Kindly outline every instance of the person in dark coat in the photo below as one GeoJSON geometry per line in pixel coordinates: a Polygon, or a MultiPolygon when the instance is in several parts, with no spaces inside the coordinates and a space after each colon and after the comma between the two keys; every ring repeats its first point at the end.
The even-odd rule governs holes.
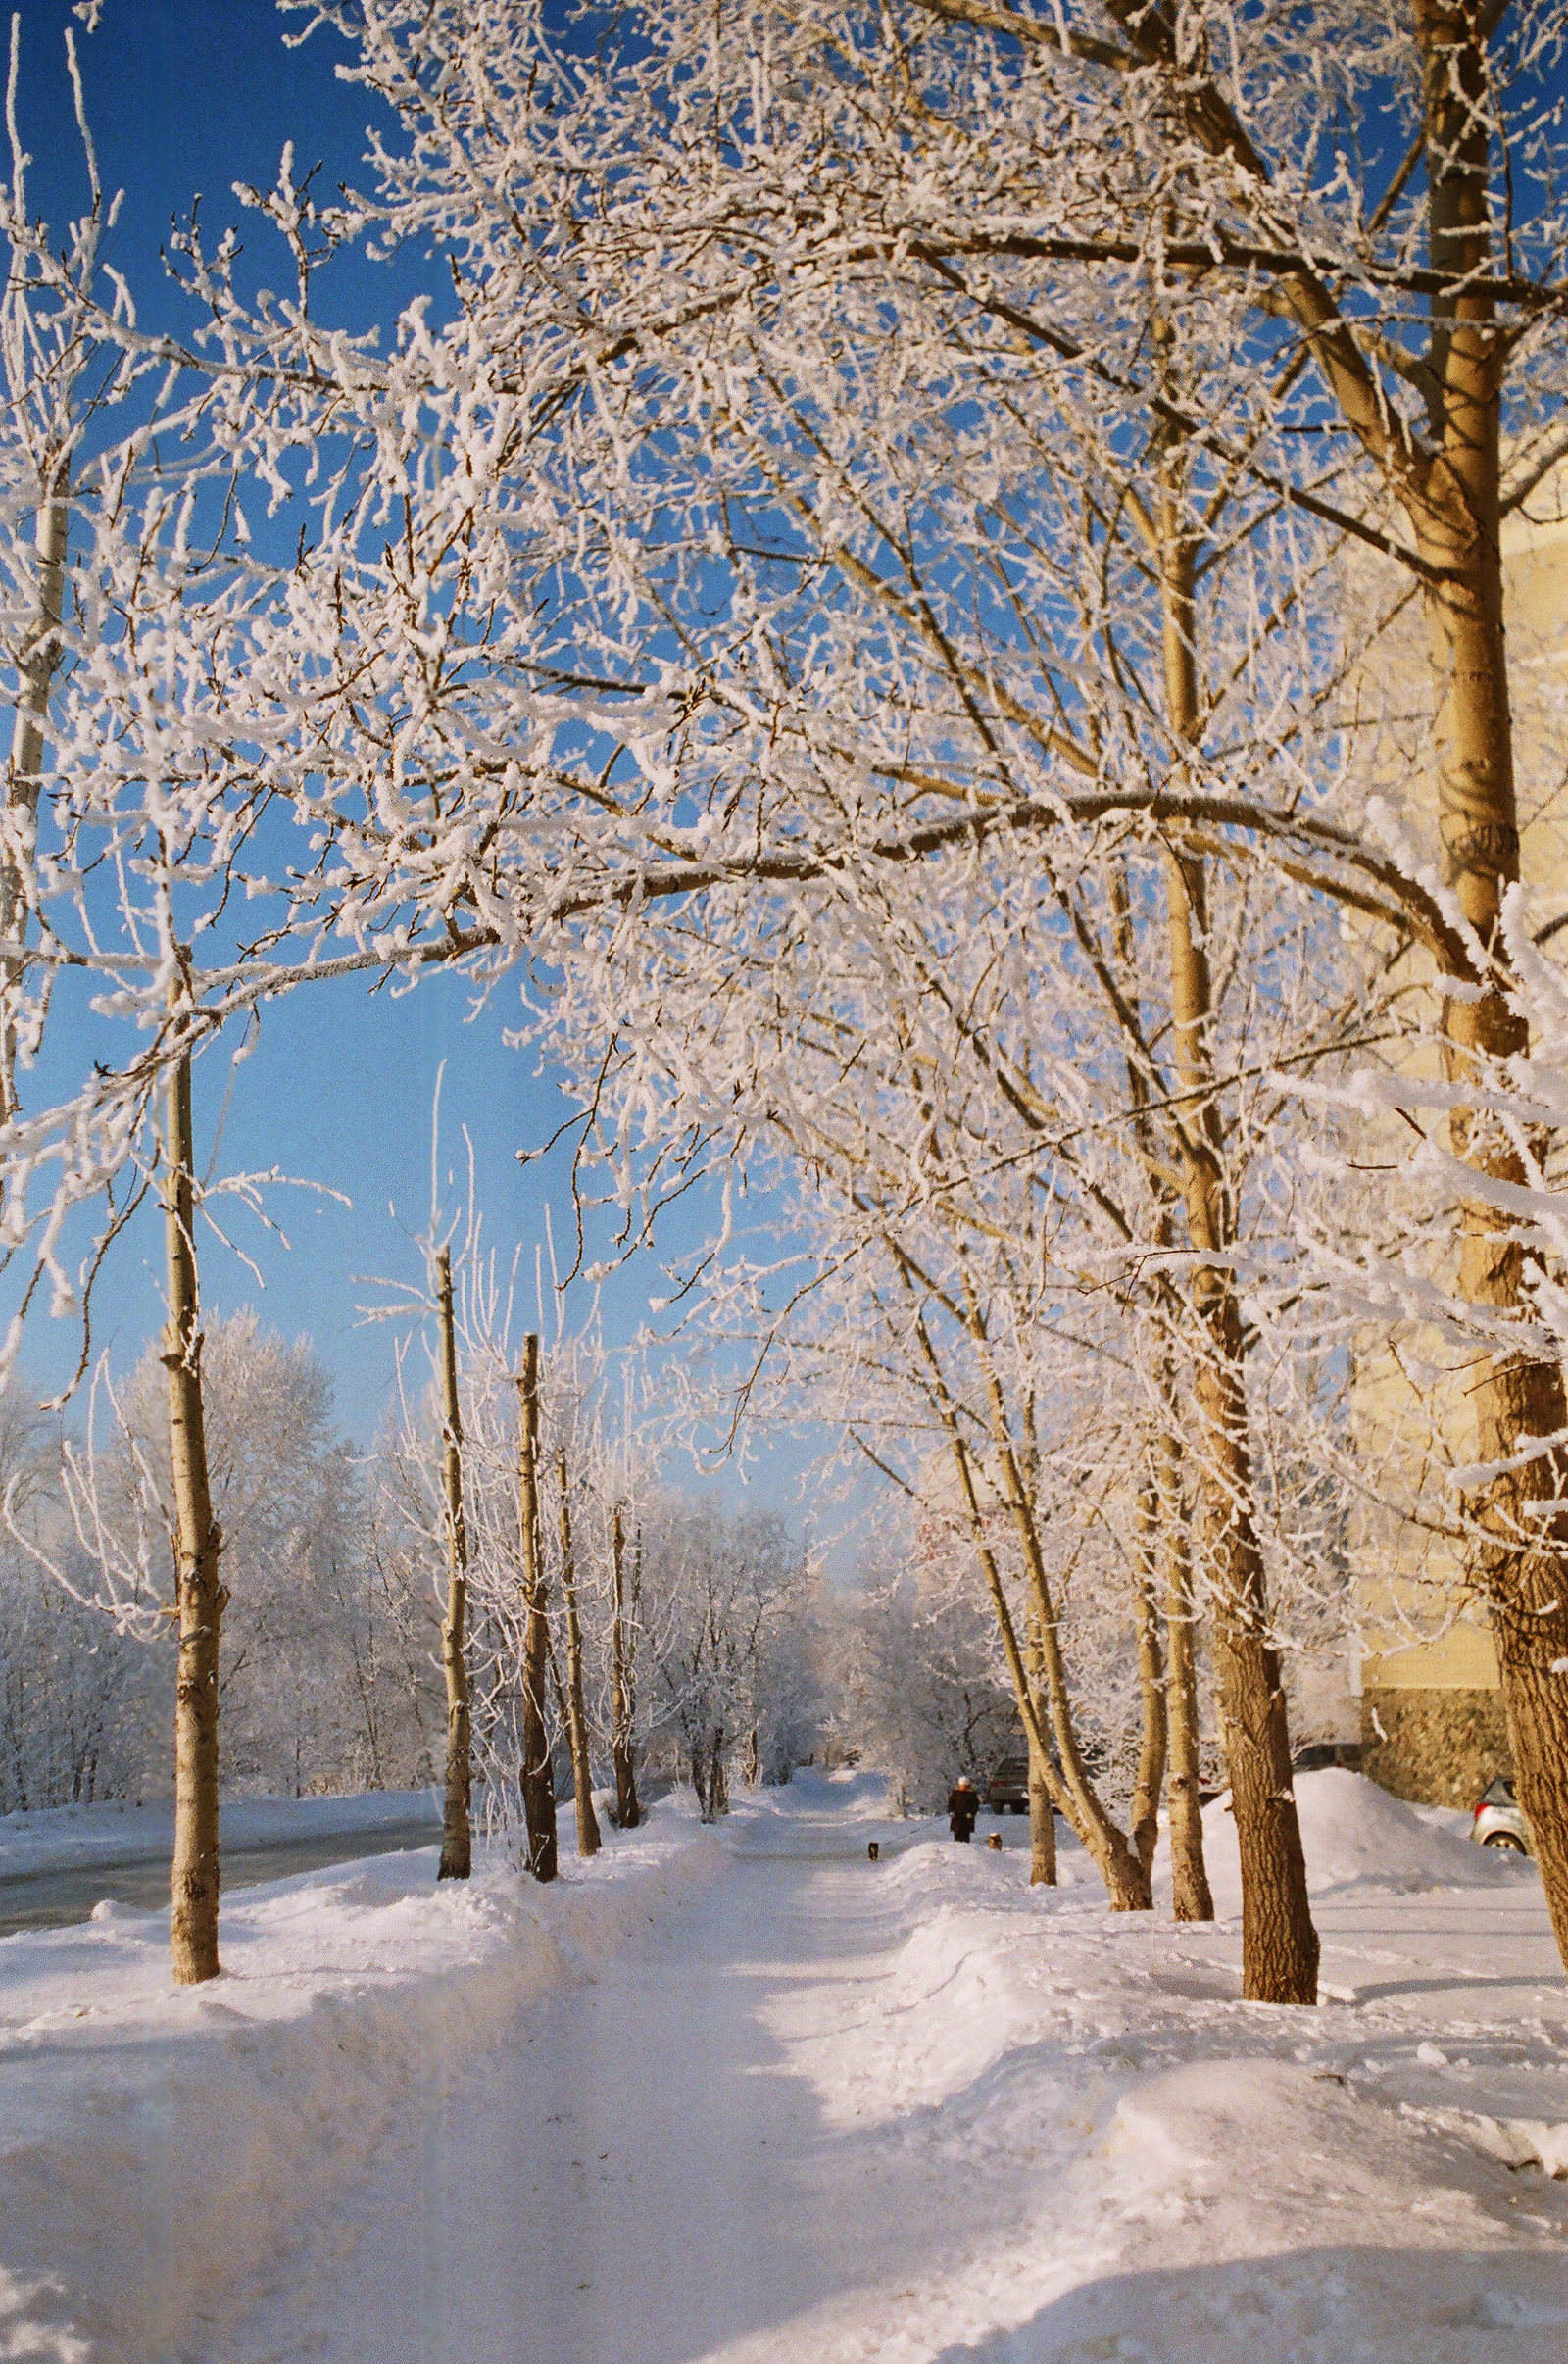
{"type": "Polygon", "coordinates": [[[979,1795],[967,1777],[963,1775],[950,1794],[946,1804],[950,1819],[950,1829],[955,1840],[963,1843],[970,1843],[980,1806],[979,1795]]]}

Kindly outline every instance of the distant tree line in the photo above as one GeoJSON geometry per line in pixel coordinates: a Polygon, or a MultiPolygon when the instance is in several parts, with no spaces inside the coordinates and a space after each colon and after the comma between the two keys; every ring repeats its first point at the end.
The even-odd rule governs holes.
{"type": "MultiPolygon", "coordinates": [[[[248,1310],[207,1326],[202,1364],[210,1475],[228,1593],[220,1692],[220,1778],[225,1791],[293,1796],[423,1786],[440,1780],[446,1733],[440,1649],[446,1549],[438,1504],[424,1483],[440,1460],[434,1400],[416,1403],[404,1429],[360,1454],[335,1430],[329,1378],[308,1340],[285,1342],[248,1310]]],[[[159,1588],[171,1551],[165,1373],[151,1349],[114,1395],[107,1439],[89,1447],[35,1409],[20,1377],[0,1397],[0,1478],[11,1511],[0,1537],[0,1813],[168,1793],[175,1648],[159,1588]]],[[[614,1798],[617,1745],[629,1769],[692,1783],[706,1816],[723,1813],[731,1785],[784,1780],[811,1746],[817,1692],[808,1574],[777,1516],[726,1513],[644,1474],[611,1501],[600,1456],[568,1467],[574,1584],[589,1782],[614,1798]],[[617,1677],[613,1536],[619,1502],[620,1615],[617,1677]]],[[[471,1642],[480,1814],[505,1826],[518,1771],[511,1713],[520,1670],[516,1550],[504,1566],[478,1552],[471,1642]]],[[[570,1716],[553,1676],[569,1663],[558,1498],[548,1533],[545,1730],[552,1787],[572,1794],[570,1716]]],[[[515,1535],[515,1435],[498,1437],[495,1533],[515,1535]]]]}

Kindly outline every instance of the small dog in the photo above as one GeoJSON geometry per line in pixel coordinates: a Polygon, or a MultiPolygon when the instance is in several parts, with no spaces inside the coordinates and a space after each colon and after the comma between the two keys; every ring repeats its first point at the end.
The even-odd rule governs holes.
{"type": "Polygon", "coordinates": [[[869,1860],[873,1862],[878,1861],[880,1849],[878,1841],[873,1840],[868,1843],[867,1852],[869,1860]]]}
{"type": "Polygon", "coordinates": [[[1003,1838],[998,1832],[988,1835],[987,1843],[988,1848],[993,1851],[1003,1851],[1003,1838]]]}

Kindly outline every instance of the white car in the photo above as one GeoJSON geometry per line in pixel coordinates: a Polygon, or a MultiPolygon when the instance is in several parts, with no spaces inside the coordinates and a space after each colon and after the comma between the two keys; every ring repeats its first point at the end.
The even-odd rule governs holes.
{"type": "Polygon", "coordinates": [[[1533,1852],[1529,1823],[1516,1801],[1514,1780],[1509,1776],[1498,1776],[1490,1784],[1474,1807],[1471,1837],[1481,1845],[1507,1852],[1526,1854],[1533,1852]]]}

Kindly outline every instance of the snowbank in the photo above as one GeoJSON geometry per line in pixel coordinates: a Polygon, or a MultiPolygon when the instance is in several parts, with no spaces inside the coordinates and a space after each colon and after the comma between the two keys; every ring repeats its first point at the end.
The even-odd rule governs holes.
{"type": "Polygon", "coordinates": [[[79,2364],[166,2364],[195,2343],[221,2353],[220,2324],[243,2298],[248,2278],[297,2225],[362,2174],[393,2125],[416,2120],[435,2084],[455,2099],[469,2066],[479,2073],[531,1998],[556,1983],[592,1976],[596,1963],[662,1918],[725,1860],[720,1845],[672,1799],[638,1834],[610,1833],[604,1854],[587,1865],[568,1857],[553,1889],[533,1888],[486,1850],[471,1882],[435,1885],[436,1848],[391,1853],[246,1891],[222,1915],[223,1976],[199,1990],[175,1990],[169,1979],[167,1917],[100,1904],[88,1925],[0,1940],[0,2354],[79,2364]]]}
{"type": "Polygon", "coordinates": [[[911,2149],[933,2152],[977,2230],[969,2262],[903,2273],[897,2292],[860,2289],[851,2310],[836,2297],[779,2331],[724,2348],[722,2364],[778,2364],[877,2355],[963,2364],[1544,2364],[1568,2327],[1568,2002],[1534,1865],[1494,1859],[1462,1836],[1463,1818],[1426,1815],[1338,1769],[1297,1783],[1326,1969],[1324,2008],[1303,2012],[1242,2002],[1233,1823],[1216,1805],[1204,1816],[1222,1920],[1202,1927],[1111,1911],[1082,1855],[1063,1856],[1071,1881],[1055,1891],[1028,1889],[1028,1849],[1005,1824],[1002,1854],[925,1836],[874,1870],[891,1947],[871,1977],[862,1961],[810,2008],[781,2000],[773,2024],[791,2035],[791,2068],[810,2078],[823,2118],[850,2143],[881,2142],[890,2181],[911,2149]]]}
{"type": "MultiPolygon", "coordinates": [[[[1478,1846],[1467,1836],[1471,1817],[1444,1809],[1415,1807],[1392,1797],[1367,1777],[1340,1767],[1297,1775],[1295,1789],[1309,1884],[1314,1896],[1365,1886],[1407,1895],[1458,1887],[1496,1893],[1540,1886],[1534,1862],[1478,1846]]],[[[1241,1910],[1239,1853],[1228,1793],[1203,1809],[1205,1858],[1218,1911],[1226,1917],[1241,1910]]]]}

